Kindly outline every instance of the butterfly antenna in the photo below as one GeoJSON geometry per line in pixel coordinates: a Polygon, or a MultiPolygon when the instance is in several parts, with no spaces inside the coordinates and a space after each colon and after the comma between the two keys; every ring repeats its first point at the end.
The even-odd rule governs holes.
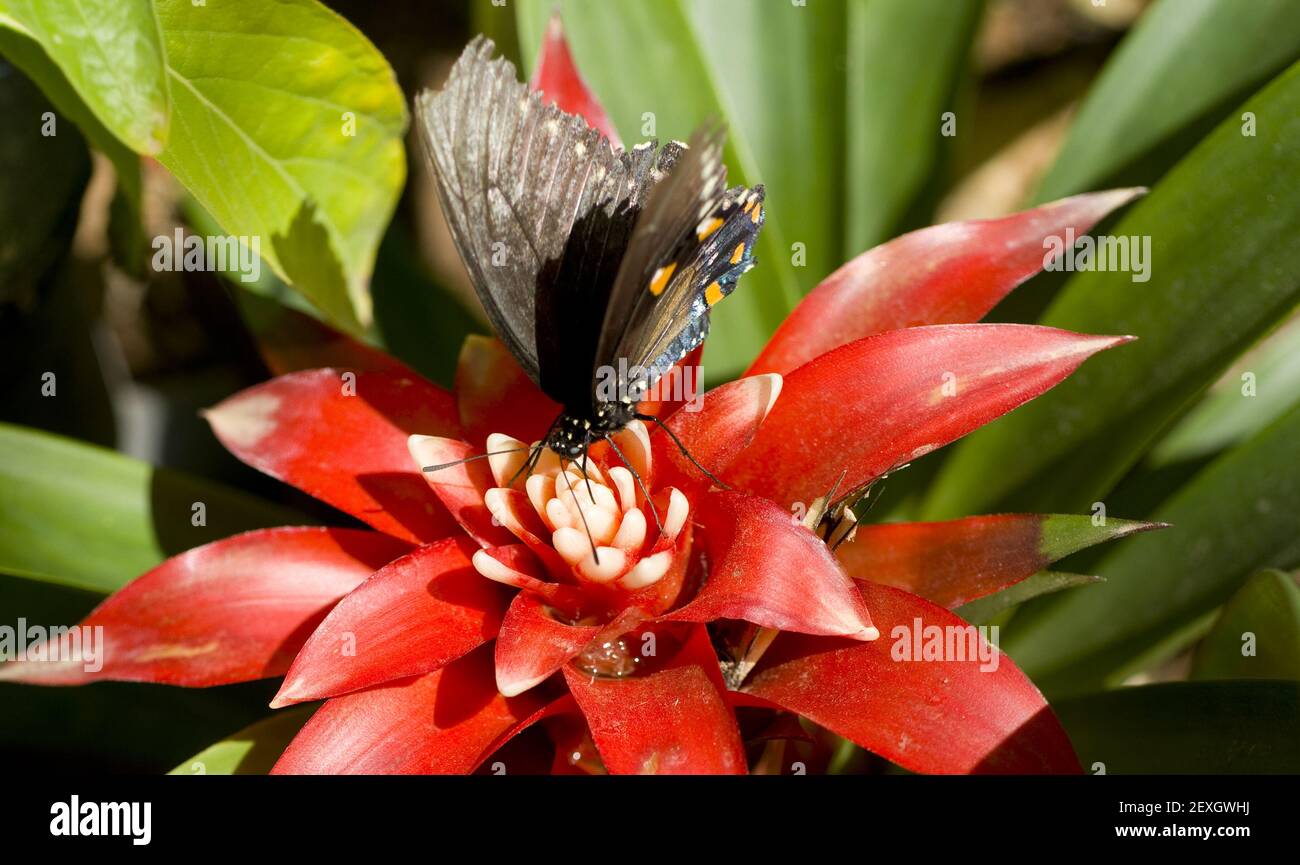
{"type": "Polygon", "coordinates": [[[600,565],[598,552],[588,525],[585,510],[578,501],[571,481],[565,469],[565,465],[562,461],[561,466],[561,472],[564,476],[569,490],[574,497],[574,501],[583,524],[593,555],[594,560],[596,565],[600,565]]]}
{"type": "Polygon", "coordinates": [[[529,447],[523,447],[474,455],[455,461],[441,464],[422,467],[422,471],[429,472],[433,472],[463,464],[473,461],[497,455],[511,454],[529,450],[529,447]]]}
{"type": "Polygon", "coordinates": [[[649,507],[659,532],[663,534],[663,526],[653,501],[642,479],[636,469],[627,459],[611,436],[605,434],[604,439],[608,442],[613,450],[633,476],[649,507]]]}
{"type": "Polygon", "coordinates": [[[697,461],[678,437],[661,419],[656,416],[640,414],[634,414],[635,418],[644,421],[652,421],[665,431],[684,456],[698,469],[715,484],[725,490],[731,490],[730,486],[717,477],[710,471],[697,461]]]}

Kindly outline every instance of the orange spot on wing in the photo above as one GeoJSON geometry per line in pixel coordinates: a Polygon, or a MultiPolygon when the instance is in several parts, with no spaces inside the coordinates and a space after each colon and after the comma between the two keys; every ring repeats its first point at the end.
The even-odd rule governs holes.
{"type": "Polygon", "coordinates": [[[664,267],[660,267],[655,273],[650,283],[649,288],[652,295],[659,296],[663,292],[677,267],[675,262],[664,267]]]}

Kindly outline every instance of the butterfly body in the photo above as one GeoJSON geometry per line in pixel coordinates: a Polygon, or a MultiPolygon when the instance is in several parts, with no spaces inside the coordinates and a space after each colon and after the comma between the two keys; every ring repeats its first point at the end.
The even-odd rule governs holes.
{"type": "Polygon", "coordinates": [[[763,221],[763,188],[727,187],[720,130],[705,128],[689,144],[645,142],[629,150],[614,147],[583,120],[548,104],[518,80],[510,62],[493,56],[493,44],[480,36],[466,48],[442,90],[417,97],[417,113],[440,199],[455,242],[492,324],[528,376],[563,409],[541,443],[565,459],[584,458],[589,446],[618,432],[638,417],[638,404],[660,378],[705,339],[711,307],[733,290],[741,274],[753,266],[753,248],[763,221]]]}

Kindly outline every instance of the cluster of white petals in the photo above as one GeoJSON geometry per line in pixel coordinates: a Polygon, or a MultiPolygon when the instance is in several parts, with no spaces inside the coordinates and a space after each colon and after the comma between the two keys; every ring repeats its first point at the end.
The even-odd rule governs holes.
{"type": "MultiPolygon", "coordinates": [[[[520,536],[524,528],[510,485],[521,479],[529,502],[549,533],[552,546],[580,580],[600,584],[616,583],[633,592],[662,580],[671,567],[674,553],[673,543],[685,525],[689,510],[687,497],[671,486],[656,496],[656,510],[663,532],[647,519],[644,493],[636,479],[650,477],[652,457],[648,433],[641,421],[635,421],[616,436],[618,450],[628,463],[599,467],[594,460],[562,461],[554,452],[543,448],[531,470],[521,470],[538,443],[529,446],[509,436],[494,433],[486,441],[490,467],[497,486],[486,493],[483,501],[498,523],[520,536]],[[647,555],[647,538],[652,540],[655,551],[647,555]]],[[[495,579],[497,569],[491,561],[476,556],[476,567],[487,577],[495,579]]]]}

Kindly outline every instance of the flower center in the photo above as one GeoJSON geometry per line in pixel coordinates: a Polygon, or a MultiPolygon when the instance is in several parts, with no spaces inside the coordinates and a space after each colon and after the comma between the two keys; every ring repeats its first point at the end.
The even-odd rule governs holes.
{"type": "MultiPolygon", "coordinates": [[[[495,519],[528,545],[555,572],[557,564],[565,573],[551,573],[557,580],[587,586],[616,587],[625,592],[638,592],[661,581],[674,563],[676,541],[685,526],[690,508],[686,496],[672,486],[649,494],[652,475],[650,439],[642,422],[634,421],[615,436],[617,450],[594,447],[586,456],[568,460],[535,442],[531,448],[513,437],[497,434],[488,437],[489,464],[497,486],[487,492],[483,500],[495,519]]],[[[479,570],[488,578],[498,579],[490,562],[479,570]]]]}

